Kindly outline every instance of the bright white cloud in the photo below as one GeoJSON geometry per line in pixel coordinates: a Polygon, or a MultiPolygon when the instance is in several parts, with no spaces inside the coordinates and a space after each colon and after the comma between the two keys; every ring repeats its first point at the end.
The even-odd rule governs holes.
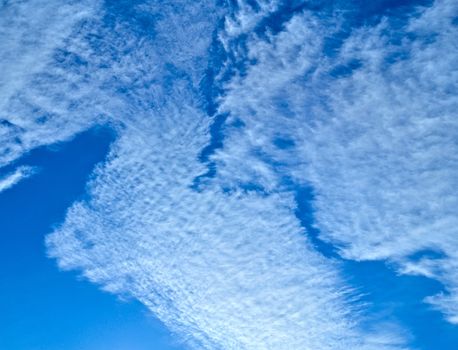
{"type": "Polygon", "coordinates": [[[80,115],[79,118],[69,118],[69,100],[73,99],[68,87],[62,89],[62,80],[66,79],[55,65],[55,50],[63,46],[69,35],[87,18],[93,16],[98,1],[56,1],[41,0],[37,1],[0,1],[0,69],[2,73],[0,77],[0,167],[18,157],[25,152],[37,146],[62,140],[87,127],[87,119],[80,115]]]}
{"type": "Polygon", "coordinates": [[[26,166],[21,166],[23,167],[19,167],[14,171],[10,173],[6,174],[2,177],[0,177],[0,193],[12,187],[24,179],[34,174],[35,172],[35,168],[26,166]]]}
{"type": "Polygon", "coordinates": [[[226,31],[223,33],[223,37],[227,34],[227,39],[239,36],[241,34],[252,31],[261,20],[278,10],[281,5],[281,1],[275,0],[260,0],[256,1],[236,0],[236,9],[232,16],[225,16],[225,27],[226,31]]]}
{"type": "Polygon", "coordinates": [[[338,266],[313,250],[294,215],[295,204],[291,194],[277,194],[266,197],[255,193],[224,193],[218,188],[209,187],[199,193],[191,189],[193,179],[204,171],[197,159],[198,152],[208,140],[201,112],[192,108],[192,101],[181,95],[180,105],[188,103],[186,114],[176,112],[177,105],[166,106],[167,122],[143,118],[141,128],[136,123],[124,131],[108,161],[91,184],[92,201],[85,203],[77,203],[70,210],[62,227],[47,238],[51,256],[57,257],[61,268],[68,269],[80,268],[88,279],[102,285],[107,291],[138,298],[172,329],[198,348],[247,349],[334,349],[339,346],[354,349],[401,349],[403,342],[394,335],[362,332],[358,327],[359,311],[351,307],[347,299],[351,294],[338,274],[338,266]]]}
{"type": "Polygon", "coordinates": [[[316,20],[312,15],[297,16],[288,23],[284,32],[268,40],[250,39],[247,55],[256,62],[241,79],[237,77],[228,84],[229,92],[223,99],[221,111],[231,113],[233,119],[243,120],[243,128],[229,128],[224,148],[214,156],[223,184],[235,186],[245,182],[256,181],[269,191],[278,189],[286,175],[292,177],[297,184],[311,184],[317,193],[315,204],[317,223],[321,231],[321,238],[340,247],[341,254],[347,258],[358,260],[388,259],[397,263],[401,272],[419,274],[438,279],[451,295],[438,295],[428,300],[442,310],[450,322],[457,323],[458,287],[457,262],[458,242],[457,238],[458,217],[455,209],[458,205],[457,110],[457,26],[452,23],[458,9],[455,1],[436,1],[432,8],[419,10],[420,15],[412,18],[402,31],[392,28],[387,19],[375,27],[364,27],[357,30],[345,41],[337,58],[332,59],[323,54],[324,38],[333,35],[333,27],[316,20]],[[442,259],[425,258],[415,261],[409,257],[427,250],[443,253],[442,259]],[[275,139],[288,139],[292,147],[284,149],[275,146],[275,139]],[[353,62],[360,62],[362,66],[353,71],[341,69],[353,62]],[[256,167],[248,165],[240,170],[240,159],[249,159],[256,167]],[[332,74],[337,68],[346,73],[336,79],[332,74]],[[402,42],[396,45],[389,42],[396,36],[402,42]]]}
{"type": "MultiPolygon", "coordinates": [[[[139,299],[190,344],[210,349],[347,349],[364,350],[404,349],[402,337],[380,325],[364,324],[364,310],[354,305],[353,293],[339,275],[339,264],[323,257],[313,249],[294,214],[294,196],[280,179],[287,174],[300,183],[311,182],[317,190],[317,217],[325,239],[349,243],[346,254],[358,259],[378,244],[372,230],[367,241],[352,233],[369,205],[365,196],[372,174],[357,173],[361,188],[350,192],[353,184],[345,174],[361,164],[352,162],[355,149],[345,149],[361,120],[369,122],[360,133],[374,139],[384,127],[383,118],[372,125],[366,114],[375,113],[373,97],[385,107],[391,97],[376,83],[382,79],[389,89],[398,81],[385,79],[385,71],[373,64],[370,47],[357,46],[371,42],[359,37],[367,35],[377,44],[378,29],[355,32],[346,45],[341,60],[364,54],[369,67],[331,84],[325,73],[335,65],[322,55],[323,38],[330,33],[325,24],[309,14],[295,16],[278,36],[260,40],[253,35],[247,41],[248,55],[257,62],[244,77],[235,77],[228,85],[228,94],[222,98],[222,109],[243,120],[245,128],[229,128],[224,148],[215,157],[219,175],[198,192],[191,188],[194,179],[208,170],[198,160],[198,155],[208,143],[210,118],[203,113],[197,89],[207,65],[207,50],[222,15],[211,2],[153,1],[131,7],[135,13],[151,19],[151,28],[144,32],[132,25],[135,18],[106,13],[97,8],[83,21],[76,19],[58,24],[70,29],[51,46],[45,39],[46,58],[40,56],[41,66],[29,73],[23,73],[37,48],[24,43],[22,63],[11,68],[21,82],[4,100],[1,113],[5,118],[1,148],[9,151],[1,155],[0,162],[5,164],[33,147],[62,140],[97,123],[109,123],[119,134],[104,165],[98,168],[89,187],[90,200],[72,205],[63,224],[46,239],[51,254],[63,269],[77,269],[107,290],[139,299]],[[266,195],[239,190],[240,183],[258,183],[268,190],[266,195]],[[276,149],[271,143],[277,138],[292,138],[294,148],[276,149]],[[349,128],[338,134],[336,126],[349,128]]],[[[226,26],[219,36],[226,45],[240,34],[249,32],[262,17],[275,10],[277,3],[264,1],[256,12],[241,1],[239,11],[226,20],[226,26]]],[[[406,90],[402,83],[398,88],[408,94],[387,120],[396,124],[399,113],[411,111],[404,101],[416,101],[418,90],[406,90]]],[[[408,78],[415,75],[416,66],[402,63],[389,70],[408,78]]],[[[34,8],[30,1],[15,4],[27,17],[34,8]]],[[[386,177],[377,162],[368,165],[380,179],[386,177]]],[[[369,220],[382,220],[378,204],[369,220]]],[[[365,146],[358,149],[362,158],[374,152],[365,146]]],[[[394,223],[387,221],[386,237],[390,237],[394,223]]],[[[26,37],[32,34],[34,26],[24,32],[26,37]]],[[[411,46],[410,51],[427,52],[411,46]]],[[[430,112],[421,105],[417,111],[430,112]]],[[[44,25],[31,21],[37,29],[44,25]]],[[[376,257],[383,250],[373,250],[376,257]]],[[[10,64],[7,56],[1,63],[10,64]]],[[[447,299],[437,299],[438,305],[447,299]]]]}
{"type": "Polygon", "coordinates": [[[60,46],[64,40],[69,34],[76,23],[91,14],[91,7],[87,7],[88,3],[80,2],[78,4],[72,1],[47,1],[39,0],[34,2],[22,1],[1,1],[0,6],[0,68],[2,72],[0,83],[0,105],[3,109],[11,97],[20,91],[30,80],[31,76],[43,69],[50,60],[54,49],[60,46]]]}
{"type": "MultiPolygon", "coordinates": [[[[194,92],[195,58],[203,54],[201,50],[192,51],[177,60],[176,54],[189,50],[189,36],[172,20],[172,27],[161,21],[155,39],[162,38],[166,42],[146,43],[122,56],[123,64],[116,67],[117,75],[125,78],[124,86],[130,86],[133,79],[138,87],[130,90],[122,108],[125,113],[120,119],[123,124],[106,165],[99,169],[90,187],[92,200],[86,203],[76,203],[69,211],[64,224],[47,239],[51,256],[58,258],[61,267],[67,269],[81,269],[86,277],[112,292],[132,296],[140,300],[190,344],[211,349],[267,349],[274,348],[333,349],[337,346],[355,349],[402,349],[402,339],[381,329],[363,332],[358,311],[350,306],[348,288],[339,276],[338,266],[312,250],[294,214],[294,201],[291,193],[272,195],[268,197],[243,192],[225,193],[218,187],[209,187],[198,193],[191,188],[194,179],[207,171],[197,159],[200,152],[209,142],[208,127],[210,121],[199,107],[201,103],[194,92]],[[172,76],[162,65],[168,58],[192,78],[188,80],[172,76]],[[183,41],[170,42],[176,30],[183,41]],[[140,73],[132,72],[131,66],[142,69],[140,73]],[[161,50],[161,57],[156,57],[155,50],[161,50]],[[158,81],[148,86],[149,81],[158,81]]],[[[185,28],[208,33],[208,25],[198,23],[192,11],[187,11],[197,26],[185,28]]],[[[205,45],[190,46],[206,50],[205,45]]]]}

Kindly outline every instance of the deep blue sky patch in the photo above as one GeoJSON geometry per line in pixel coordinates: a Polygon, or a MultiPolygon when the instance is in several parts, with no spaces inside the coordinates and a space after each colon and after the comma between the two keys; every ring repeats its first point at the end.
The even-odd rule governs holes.
{"type": "Polygon", "coordinates": [[[98,128],[80,135],[68,142],[34,150],[18,161],[15,165],[29,165],[39,168],[36,174],[16,186],[0,194],[0,330],[0,348],[20,350],[39,349],[47,350],[70,349],[107,350],[111,349],[130,350],[163,349],[175,349],[169,334],[158,321],[153,318],[142,305],[132,301],[121,302],[115,296],[100,292],[97,287],[78,277],[78,273],[60,273],[55,261],[47,258],[44,243],[44,236],[63,220],[67,208],[73,201],[84,197],[86,183],[94,167],[105,159],[115,134],[106,128],[98,128]]]}

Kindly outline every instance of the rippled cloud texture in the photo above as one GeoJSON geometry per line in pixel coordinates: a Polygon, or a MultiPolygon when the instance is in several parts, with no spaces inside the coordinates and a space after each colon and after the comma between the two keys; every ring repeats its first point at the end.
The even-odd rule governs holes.
{"type": "MultiPolygon", "coordinates": [[[[69,208],[64,222],[46,238],[48,251],[62,269],[75,269],[107,291],[140,300],[191,347],[210,349],[346,349],[365,350],[408,349],[406,331],[395,324],[372,322],[353,287],[342,275],[340,259],[326,257],[317,250],[297,216],[296,189],[311,186],[316,194],[313,205],[320,239],[335,246],[341,258],[353,260],[384,260],[400,274],[422,275],[443,283],[446,292],[426,298],[451,323],[458,324],[458,203],[457,34],[458,3],[450,0],[440,0],[423,7],[411,7],[400,16],[383,16],[375,21],[353,21],[357,12],[348,5],[316,1],[120,1],[5,1],[0,2],[0,92],[0,166],[9,165],[29,150],[68,139],[98,124],[113,128],[117,136],[104,163],[98,166],[88,186],[88,197],[69,208]]],[[[30,174],[31,169],[19,168],[0,181],[0,191],[30,174]]]]}

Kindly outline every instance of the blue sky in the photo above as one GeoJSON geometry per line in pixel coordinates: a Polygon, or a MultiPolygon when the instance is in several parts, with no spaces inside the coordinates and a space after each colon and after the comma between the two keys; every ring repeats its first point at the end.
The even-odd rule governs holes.
{"type": "Polygon", "coordinates": [[[455,350],[458,343],[458,223],[457,134],[457,5],[453,0],[307,1],[253,0],[223,1],[37,1],[0,1],[0,93],[0,348],[15,350],[47,349],[115,350],[174,349],[455,350]]]}
{"type": "Polygon", "coordinates": [[[0,326],[1,330],[0,348],[5,349],[122,349],[142,350],[147,349],[179,349],[169,333],[142,305],[131,300],[122,301],[114,296],[102,292],[95,286],[83,280],[75,273],[60,273],[54,261],[47,258],[44,245],[44,235],[64,217],[66,208],[74,201],[84,195],[86,182],[96,164],[103,161],[113,136],[108,130],[99,129],[86,132],[66,143],[37,149],[17,161],[14,165],[26,165],[36,167],[37,174],[14,187],[1,193],[0,199],[1,215],[1,281],[0,326]]]}

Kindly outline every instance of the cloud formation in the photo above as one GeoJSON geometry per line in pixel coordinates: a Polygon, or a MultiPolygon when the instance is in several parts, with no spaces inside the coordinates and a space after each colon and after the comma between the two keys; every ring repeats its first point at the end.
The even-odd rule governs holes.
{"type": "Polygon", "coordinates": [[[3,177],[0,177],[0,193],[12,187],[24,179],[34,174],[35,170],[33,167],[24,166],[20,166],[22,167],[19,167],[14,171],[4,175],[3,177]]]}
{"type": "Polygon", "coordinates": [[[82,114],[77,118],[72,118],[68,115],[71,111],[70,101],[75,93],[70,87],[71,73],[66,66],[65,76],[55,60],[56,51],[63,46],[72,32],[76,31],[83,21],[94,15],[98,1],[56,1],[40,0],[38,1],[0,1],[0,69],[2,73],[0,80],[0,166],[7,164],[31,149],[44,144],[49,144],[66,139],[86,128],[90,122],[82,114]]]}
{"type": "MultiPolygon", "coordinates": [[[[350,285],[341,277],[339,262],[323,257],[310,242],[295,213],[294,187],[311,184],[316,191],[316,217],[323,239],[338,245],[343,256],[353,259],[389,259],[398,263],[401,272],[425,274],[443,281],[452,293],[458,278],[451,273],[455,259],[453,249],[457,243],[453,238],[454,171],[456,152],[444,153],[450,147],[457,127],[452,115],[457,103],[452,94],[453,38],[455,27],[444,20],[455,10],[452,2],[443,1],[413,17],[402,29],[419,38],[401,40],[400,44],[389,43],[394,31],[388,21],[353,31],[334,57],[326,52],[326,45],[343,21],[336,10],[323,18],[303,9],[287,19],[277,34],[264,21],[282,9],[280,1],[239,2],[228,9],[209,1],[144,1],[78,5],[71,1],[63,5],[46,1],[51,10],[65,11],[53,27],[45,25],[45,14],[24,29],[14,21],[1,34],[9,38],[7,49],[21,57],[14,65],[8,55],[0,56],[0,64],[10,69],[11,92],[1,90],[2,135],[0,165],[7,164],[34,147],[64,140],[95,124],[108,124],[118,133],[107,160],[96,169],[88,188],[89,200],[73,204],[61,226],[47,237],[49,252],[63,269],[77,269],[91,281],[116,294],[137,298],[191,346],[210,349],[306,349],[321,350],[346,348],[357,350],[407,349],[401,331],[369,322],[350,285]],[[198,160],[202,150],[212,142],[210,126],[216,116],[206,114],[201,89],[211,62],[211,45],[220,45],[225,54],[212,82],[224,92],[218,97],[219,111],[229,115],[224,127],[224,145],[209,158],[218,171],[196,190],[195,179],[208,173],[208,165],[198,160]],[[445,256],[441,261],[408,259],[411,253],[439,247],[445,256]],[[41,65],[27,71],[37,51],[41,65]],[[41,42],[33,36],[39,32],[47,38],[41,42]],[[427,235],[433,228],[441,234],[427,235]]],[[[2,2],[2,6],[25,21],[34,14],[34,2],[2,2]]],[[[454,321],[457,293],[430,299],[454,321]]]]}
{"type": "Polygon", "coordinates": [[[286,23],[284,32],[266,39],[250,36],[246,56],[255,63],[248,68],[246,73],[228,83],[228,92],[222,99],[221,112],[230,113],[225,145],[213,158],[222,177],[221,181],[228,186],[255,181],[269,192],[289,184],[288,179],[299,185],[312,185],[316,193],[315,207],[317,225],[321,232],[321,238],[337,246],[342,257],[358,260],[387,260],[395,263],[401,273],[422,275],[442,281],[449,294],[435,296],[427,299],[442,311],[450,322],[457,323],[458,276],[456,267],[458,246],[456,237],[458,196],[456,171],[458,167],[456,140],[458,133],[457,112],[457,27],[454,21],[458,6],[452,1],[436,1],[431,8],[420,9],[404,24],[385,18],[378,25],[354,29],[340,47],[336,56],[327,53],[328,38],[335,36],[341,21],[335,13],[327,23],[309,14],[296,16],[286,23]],[[241,168],[238,159],[249,159],[251,164],[241,168]],[[424,253],[433,251],[442,257],[436,258],[424,253]]]}
{"type": "MultiPolygon", "coordinates": [[[[207,45],[191,46],[197,50],[176,58],[189,44],[186,40],[170,43],[170,49],[163,43],[133,42],[116,74],[124,78],[129,91],[121,96],[124,115],[120,119],[119,136],[105,165],[99,169],[90,187],[91,201],[76,204],[69,210],[65,223],[47,239],[51,256],[58,258],[59,264],[64,269],[81,269],[87,278],[114,293],[135,297],[149,307],[155,314],[189,343],[198,347],[230,349],[282,348],[327,349],[344,346],[354,349],[404,349],[400,336],[381,330],[363,332],[359,307],[351,305],[351,291],[339,275],[339,267],[313,250],[294,214],[295,205],[292,193],[281,193],[269,196],[241,191],[226,193],[217,185],[198,191],[192,189],[193,180],[206,172],[206,167],[198,161],[198,155],[209,141],[208,127],[212,120],[201,109],[202,102],[196,90],[198,68],[194,66],[197,57],[205,54],[212,37],[208,37],[207,45]],[[142,73],[129,70],[131,64],[142,73]],[[159,49],[162,57],[154,56],[159,49]]],[[[161,33],[160,21],[156,27],[155,40],[162,38],[167,43],[184,29],[171,27],[166,21],[161,33]]],[[[192,19],[195,26],[187,29],[208,32],[208,25],[192,19]]]]}

